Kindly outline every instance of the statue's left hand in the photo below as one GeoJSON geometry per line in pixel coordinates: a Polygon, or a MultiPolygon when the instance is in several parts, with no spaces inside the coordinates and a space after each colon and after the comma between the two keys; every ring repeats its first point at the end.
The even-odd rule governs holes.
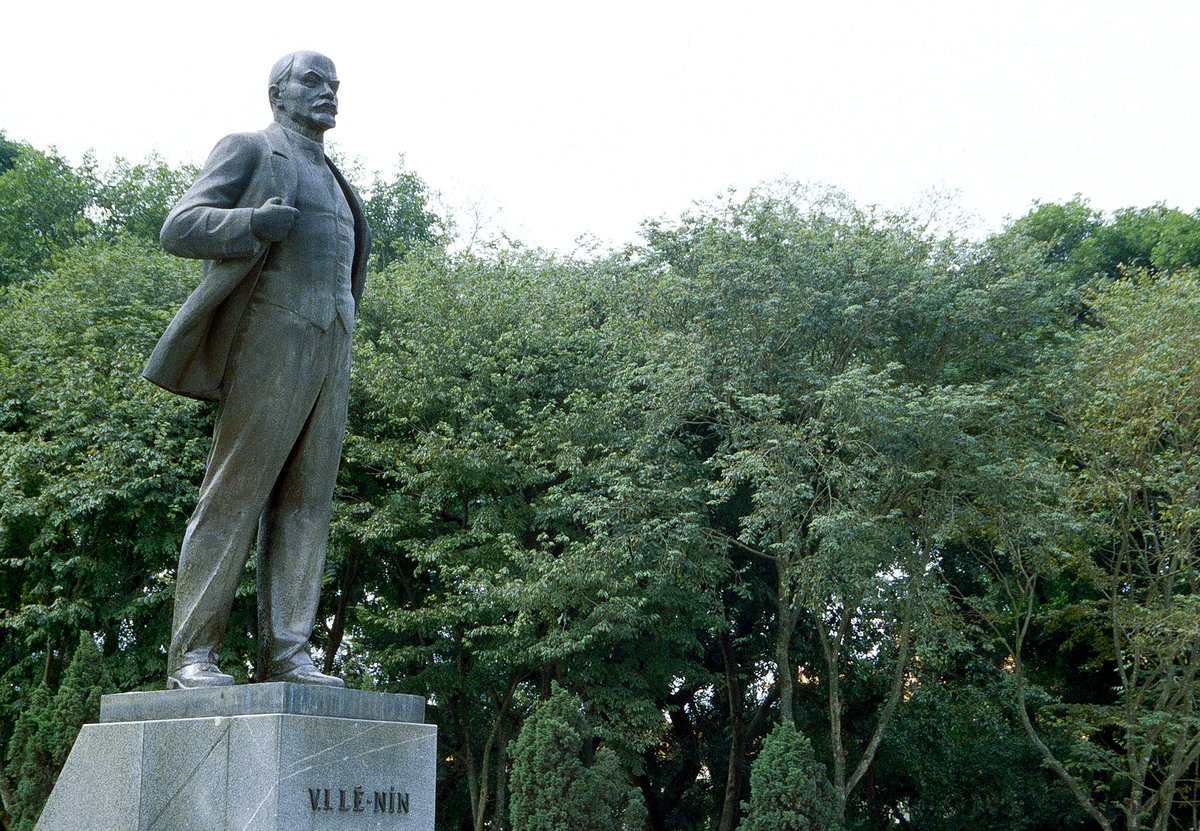
{"type": "Polygon", "coordinates": [[[251,218],[251,230],[258,238],[268,242],[283,240],[294,226],[300,213],[296,208],[284,205],[280,197],[272,197],[259,208],[254,209],[251,218]]]}

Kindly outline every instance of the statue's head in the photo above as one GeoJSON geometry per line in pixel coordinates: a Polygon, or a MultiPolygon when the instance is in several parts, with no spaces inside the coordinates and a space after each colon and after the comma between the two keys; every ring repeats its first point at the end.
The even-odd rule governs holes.
{"type": "Polygon", "coordinates": [[[269,98],[276,122],[320,142],[325,131],[335,126],[337,111],[337,92],[339,84],[333,62],[325,56],[311,51],[298,51],[283,57],[272,66],[269,82],[269,98]]]}

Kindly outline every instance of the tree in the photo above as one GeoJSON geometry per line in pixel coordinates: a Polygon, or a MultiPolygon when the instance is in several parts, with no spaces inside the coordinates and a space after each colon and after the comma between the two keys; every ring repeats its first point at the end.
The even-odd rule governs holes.
{"type": "Polygon", "coordinates": [[[1158,204],[1148,208],[1121,208],[1108,215],[1091,208],[1083,197],[1077,196],[1068,203],[1038,203],[1029,213],[1012,223],[1005,233],[1033,240],[1042,245],[1047,262],[1062,270],[1077,285],[1082,286],[1097,277],[1115,278],[1125,269],[1141,269],[1166,274],[1188,266],[1200,265],[1200,211],[1190,214],[1158,204]]]}
{"type": "MultiPolygon", "coordinates": [[[[365,189],[378,255],[357,324],[350,415],[315,644],[323,664],[357,686],[426,694],[439,729],[439,828],[505,829],[514,821],[643,823],[649,831],[734,831],[737,825],[787,827],[800,792],[832,801],[834,823],[882,831],[891,823],[926,828],[1187,828],[1199,806],[1192,780],[1200,764],[1197,673],[1198,331],[1200,216],[1158,206],[1101,213],[1082,200],[1043,205],[981,244],[941,236],[913,216],[857,206],[840,194],[780,183],[645,226],[645,243],[611,255],[566,259],[516,246],[449,254],[423,182],[402,168],[365,189]]],[[[177,546],[202,473],[213,407],[165,395],[137,378],[149,350],[197,279],[195,264],[161,254],[156,226],[191,175],[160,160],[78,165],[0,138],[0,342],[0,740],[6,765],[0,795],[9,820],[43,798],[99,684],[79,680],[92,632],[119,689],[160,685],[177,546]]],[[[244,678],[254,614],[249,574],[227,636],[228,667],[244,678]]]]}
{"type": "Polygon", "coordinates": [[[167,213],[195,177],[197,170],[190,166],[173,167],[156,154],[136,164],[119,157],[104,171],[90,154],[75,168],[53,150],[41,151],[30,146],[7,141],[0,132],[0,286],[24,279],[50,264],[53,257],[94,233],[101,232],[110,237],[123,232],[155,243],[167,213]]]}
{"type": "Polygon", "coordinates": [[[907,827],[936,831],[989,831],[1000,827],[1009,831],[1056,831],[1091,827],[1089,820],[1060,781],[1042,765],[1038,751],[1031,746],[1014,711],[1010,689],[980,653],[967,653],[936,667],[923,667],[909,698],[898,709],[893,729],[881,750],[877,776],[881,815],[885,807],[893,818],[904,817],[907,827]]]}
{"type": "Polygon", "coordinates": [[[160,157],[153,154],[143,161],[135,164],[119,157],[100,175],[94,203],[98,211],[103,228],[110,234],[121,231],[157,244],[160,231],[167,215],[196,177],[198,170],[192,166],[173,167],[160,157]]]}
{"type": "Polygon", "coordinates": [[[402,156],[391,178],[385,178],[376,172],[370,187],[366,189],[365,210],[372,234],[372,268],[381,271],[398,259],[402,259],[417,246],[424,244],[438,244],[443,238],[442,219],[428,208],[428,186],[417,174],[406,169],[402,156]]]}
{"type": "Polygon", "coordinates": [[[0,130],[0,175],[13,168],[21,151],[21,146],[7,139],[3,130],[0,130]]]}
{"type": "Polygon", "coordinates": [[[177,404],[138,377],[150,348],[197,277],[195,266],[172,260],[150,244],[119,236],[107,242],[94,237],[56,255],[53,267],[0,291],[0,743],[10,748],[10,725],[38,708],[30,703],[40,686],[49,691],[60,686],[79,631],[98,633],[109,656],[121,652],[123,660],[112,665],[122,689],[160,685],[163,668],[160,650],[170,626],[170,582],[178,539],[190,508],[205,453],[204,407],[177,404]]]}
{"type": "Polygon", "coordinates": [[[639,831],[643,827],[645,811],[639,793],[629,782],[614,752],[607,747],[593,748],[594,733],[588,722],[581,700],[554,684],[549,698],[537,704],[523,725],[513,750],[511,818],[514,831],[639,831]]]}
{"type": "MultiPolygon", "coordinates": [[[[572,264],[535,252],[509,252],[492,261],[425,250],[406,258],[374,278],[361,311],[349,430],[331,562],[336,570],[355,568],[361,579],[345,618],[353,647],[368,650],[383,667],[375,679],[435,691],[442,737],[454,747],[453,764],[442,766],[445,814],[454,816],[460,797],[475,826],[507,821],[507,752],[531,698],[565,675],[602,714],[605,740],[642,750],[661,719],[653,699],[671,684],[696,639],[691,623],[704,596],[695,586],[700,567],[689,544],[701,539],[676,533],[685,524],[664,507],[677,493],[683,476],[640,446],[643,401],[630,389],[646,387],[628,354],[644,348],[628,311],[639,289],[626,283],[619,263],[572,264]],[[662,649],[642,649],[650,638],[661,640],[662,649]]],[[[347,650],[342,664],[353,672],[355,657],[347,650]]]]}
{"type": "MultiPolygon", "coordinates": [[[[162,651],[170,627],[172,578],[179,538],[194,501],[207,447],[205,431],[212,407],[176,400],[139,378],[146,356],[197,278],[195,265],[170,257],[148,243],[124,237],[110,242],[96,239],[61,256],[55,269],[10,288],[0,309],[0,581],[0,657],[4,684],[22,692],[16,700],[3,702],[14,715],[41,680],[57,685],[78,630],[100,633],[108,655],[120,651],[125,659],[112,667],[123,690],[162,682],[162,651]]],[[[241,617],[232,643],[243,643],[251,624],[241,617]]]]}
{"type": "Polygon", "coordinates": [[[12,166],[0,173],[0,286],[14,283],[27,278],[48,264],[53,255],[64,250],[90,232],[91,223],[84,214],[84,209],[91,204],[95,193],[94,162],[88,158],[77,171],[53,150],[42,152],[22,143],[12,166]]]}
{"type": "MultiPolygon", "coordinates": [[[[843,806],[866,778],[904,689],[913,655],[954,640],[956,625],[936,568],[942,547],[964,533],[955,517],[980,489],[1004,487],[987,460],[1003,447],[994,441],[1004,408],[996,391],[1026,362],[1062,315],[1052,273],[1015,244],[1009,252],[938,239],[910,217],[860,208],[841,195],[789,187],[757,191],[742,202],[719,203],[672,226],[650,224],[642,259],[670,288],[653,297],[674,336],[663,362],[674,361],[684,386],[659,395],[670,407],[658,419],[688,441],[703,465],[709,508],[703,531],[731,558],[749,555],[767,568],[734,570],[766,581],[773,604],[772,659],[781,720],[795,723],[798,678],[814,679],[824,686],[832,780],[843,806]],[[853,700],[865,706],[853,723],[844,717],[853,700]]],[[[731,765],[726,807],[737,777],[731,765]]]]}
{"type": "Polygon", "coordinates": [[[33,827],[53,787],[58,772],[47,749],[38,734],[40,726],[48,721],[52,696],[49,687],[43,683],[36,688],[16,721],[7,749],[6,779],[16,783],[11,792],[11,803],[5,806],[14,831],[28,831],[33,827]]]}
{"type": "Polygon", "coordinates": [[[1100,325],[1078,333],[1073,359],[1051,376],[1048,400],[1054,408],[1060,452],[1066,468],[1064,503],[1047,494],[1027,501],[1033,508],[993,514],[994,553],[983,552],[996,588],[995,605],[984,612],[1011,655],[1017,712],[1032,743],[1100,827],[1164,831],[1173,822],[1183,794],[1182,782],[1200,758],[1200,724],[1195,717],[1200,669],[1194,655],[1200,630],[1196,553],[1200,546],[1200,338],[1195,322],[1200,286],[1193,272],[1152,278],[1145,274],[1116,281],[1086,298],[1100,325]],[[1066,614],[1075,620],[1075,637],[1087,643],[1106,679],[1108,694],[1080,700],[1047,701],[1029,677],[1038,668],[1032,651],[1041,630],[1066,614]],[[1063,601],[1062,582],[1070,581],[1077,589],[1063,601]],[[1055,751],[1050,742],[1065,740],[1066,751],[1055,751]],[[1042,521],[1048,516],[1060,517],[1057,528],[1042,521]]]}
{"type": "Polygon", "coordinates": [[[782,722],[768,735],[751,769],[750,780],[751,798],[742,806],[747,815],[739,827],[740,831],[835,831],[842,827],[837,798],[823,765],[817,762],[811,745],[807,738],[790,723],[782,722]]]}
{"type": "Polygon", "coordinates": [[[17,723],[9,748],[7,773],[15,782],[16,806],[12,813],[14,831],[31,831],[83,724],[99,718],[100,695],[112,688],[100,651],[90,633],[81,633],[78,645],[57,692],[51,699],[45,685],[40,685],[17,723]]]}

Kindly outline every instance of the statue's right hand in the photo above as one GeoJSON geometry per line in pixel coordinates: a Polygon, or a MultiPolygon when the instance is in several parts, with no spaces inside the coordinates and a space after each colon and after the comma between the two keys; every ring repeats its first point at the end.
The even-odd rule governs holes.
{"type": "Polygon", "coordinates": [[[300,213],[296,208],[284,205],[280,197],[272,197],[260,207],[253,210],[251,217],[251,230],[258,238],[268,242],[273,242],[281,240],[288,234],[295,224],[300,213]]]}

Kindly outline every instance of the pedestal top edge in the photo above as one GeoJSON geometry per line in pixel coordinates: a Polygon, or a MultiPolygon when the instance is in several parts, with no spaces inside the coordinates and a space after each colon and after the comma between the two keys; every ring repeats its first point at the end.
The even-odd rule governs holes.
{"type": "Polygon", "coordinates": [[[308,715],[378,721],[421,723],[425,720],[425,700],[420,696],[308,685],[285,682],[264,683],[182,690],[168,690],[112,694],[101,697],[100,722],[120,722],[269,714],[308,715]]]}

